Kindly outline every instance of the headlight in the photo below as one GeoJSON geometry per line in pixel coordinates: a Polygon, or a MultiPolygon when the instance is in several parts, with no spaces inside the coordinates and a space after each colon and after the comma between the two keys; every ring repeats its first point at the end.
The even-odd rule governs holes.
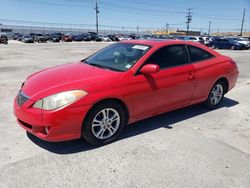
{"type": "Polygon", "coordinates": [[[88,93],[82,90],[72,90],[74,91],[69,91],[56,94],[49,96],[37,101],[33,106],[35,108],[37,108],[45,110],[54,110],[60,108],[64,106],[72,103],[87,95],[88,93]]]}

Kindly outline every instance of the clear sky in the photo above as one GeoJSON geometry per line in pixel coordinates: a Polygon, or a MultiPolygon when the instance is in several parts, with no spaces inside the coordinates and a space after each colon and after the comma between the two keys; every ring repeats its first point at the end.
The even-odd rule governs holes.
{"type": "MultiPolygon", "coordinates": [[[[218,30],[222,31],[235,30],[239,29],[241,25],[241,21],[244,7],[246,10],[245,25],[245,29],[250,30],[250,0],[167,0],[98,0],[100,13],[99,16],[99,21],[101,25],[108,25],[126,27],[136,27],[163,28],[169,22],[170,27],[181,28],[185,28],[185,26],[187,8],[193,8],[193,19],[191,23],[191,29],[204,30],[208,28],[208,22],[212,21],[211,30],[218,30]]],[[[95,24],[95,13],[94,8],[95,4],[95,0],[0,0],[0,19],[24,20],[28,21],[45,22],[57,23],[78,24],[95,24]]]]}

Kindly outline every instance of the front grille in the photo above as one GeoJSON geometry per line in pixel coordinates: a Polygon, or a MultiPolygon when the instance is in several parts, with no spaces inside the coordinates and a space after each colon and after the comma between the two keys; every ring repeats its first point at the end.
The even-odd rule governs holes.
{"type": "Polygon", "coordinates": [[[17,103],[20,107],[21,106],[28,100],[29,100],[29,97],[25,95],[22,91],[19,91],[17,97],[17,103]]]}

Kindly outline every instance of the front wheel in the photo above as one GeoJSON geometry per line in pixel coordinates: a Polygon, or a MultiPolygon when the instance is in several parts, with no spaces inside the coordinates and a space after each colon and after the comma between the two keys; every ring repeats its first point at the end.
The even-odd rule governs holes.
{"type": "Polygon", "coordinates": [[[95,106],[88,114],[85,119],[83,126],[82,133],[83,136],[90,144],[99,146],[107,144],[112,142],[118,139],[118,138],[122,132],[127,122],[127,120],[125,112],[123,108],[119,103],[113,102],[104,102],[99,105],[95,106]]]}
{"type": "Polygon", "coordinates": [[[214,109],[218,107],[222,101],[224,97],[225,91],[225,87],[223,82],[221,81],[217,81],[212,88],[206,101],[205,102],[205,106],[211,109],[214,109]]]}

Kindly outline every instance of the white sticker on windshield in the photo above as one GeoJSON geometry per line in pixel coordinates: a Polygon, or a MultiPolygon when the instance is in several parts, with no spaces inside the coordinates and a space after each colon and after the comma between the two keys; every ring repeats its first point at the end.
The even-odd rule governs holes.
{"type": "Polygon", "coordinates": [[[138,45],[136,45],[131,48],[136,49],[143,50],[143,51],[148,49],[148,46],[138,45]]]}
{"type": "Polygon", "coordinates": [[[128,69],[133,65],[128,64],[124,67],[127,69],[128,69]]]}

